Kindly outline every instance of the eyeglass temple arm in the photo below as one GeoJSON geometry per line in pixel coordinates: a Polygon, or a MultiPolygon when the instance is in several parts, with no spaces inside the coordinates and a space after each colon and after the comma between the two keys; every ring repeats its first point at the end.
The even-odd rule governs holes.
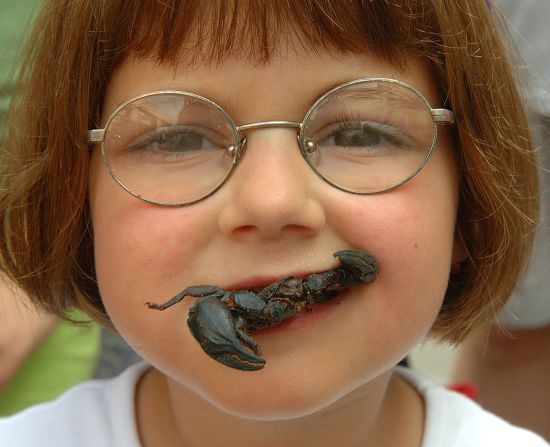
{"type": "Polygon", "coordinates": [[[436,124],[453,124],[455,123],[454,114],[453,112],[447,109],[431,109],[432,118],[436,124]]]}
{"type": "Polygon", "coordinates": [[[89,130],[87,133],[87,142],[90,143],[99,143],[103,142],[105,135],[105,129],[92,129],[94,130],[89,130]]]}

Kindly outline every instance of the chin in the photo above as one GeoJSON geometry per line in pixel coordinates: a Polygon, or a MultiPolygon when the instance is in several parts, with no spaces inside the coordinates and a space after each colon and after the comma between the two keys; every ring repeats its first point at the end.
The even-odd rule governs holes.
{"type": "Polygon", "coordinates": [[[349,397],[356,397],[368,389],[369,396],[376,389],[381,389],[380,384],[385,382],[384,376],[389,378],[388,367],[381,365],[377,368],[366,368],[363,364],[360,373],[360,365],[343,366],[341,361],[327,365],[325,359],[317,358],[303,358],[297,359],[287,355],[286,358],[274,358],[262,370],[250,372],[238,371],[213,363],[207,358],[209,371],[180,378],[177,384],[200,398],[211,408],[236,418],[263,421],[279,421],[302,418],[327,410],[333,405],[349,397]]]}
{"type": "Polygon", "coordinates": [[[353,390],[347,389],[342,385],[334,386],[308,383],[305,379],[295,381],[291,378],[284,380],[270,378],[270,373],[262,378],[242,381],[247,385],[239,385],[235,382],[231,390],[221,390],[211,387],[200,390],[194,390],[213,407],[222,412],[237,418],[262,421],[278,421],[301,418],[317,413],[325,409],[353,390]]]}

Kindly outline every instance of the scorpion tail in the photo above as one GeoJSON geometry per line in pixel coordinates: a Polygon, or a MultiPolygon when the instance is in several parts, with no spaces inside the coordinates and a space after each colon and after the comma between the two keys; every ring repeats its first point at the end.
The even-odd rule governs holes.
{"type": "Polygon", "coordinates": [[[233,316],[225,304],[217,296],[209,296],[199,301],[190,309],[187,323],[192,334],[199,343],[205,353],[215,360],[230,367],[241,370],[250,371],[262,369],[266,361],[261,357],[249,351],[242,346],[233,316]]]}
{"type": "Polygon", "coordinates": [[[364,283],[368,283],[374,280],[378,273],[378,264],[375,258],[368,253],[360,250],[352,249],[336,251],[333,256],[338,257],[344,268],[352,273],[352,275],[364,283]]]}

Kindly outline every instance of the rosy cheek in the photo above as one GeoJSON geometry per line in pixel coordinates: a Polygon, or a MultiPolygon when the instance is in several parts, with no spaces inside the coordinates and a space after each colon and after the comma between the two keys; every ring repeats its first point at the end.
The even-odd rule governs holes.
{"type": "MultiPolygon", "coordinates": [[[[162,208],[151,205],[136,203],[137,199],[130,198],[128,206],[115,207],[111,213],[107,211],[95,216],[94,223],[96,256],[110,257],[106,271],[114,272],[122,267],[126,273],[145,274],[154,280],[156,276],[168,274],[171,270],[182,271],[191,261],[195,252],[207,239],[208,232],[203,219],[193,210],[162,208]]],[[[101,265],[101,259],[97,259],[99,266],[101,265]]]]}
{"type": "Polygon", "coordinates": [[[446,286],[453,245],[455,222],[455,200],[451,193],[439,198],[439,193],[426,194],[422,186],[406,185],[400,190],[396,190],[388,194],[364,197],[353,197],[349,200],[339,202],[332,223],[340,234],[345,235],[345,242],[350,246],[366,249],[376,256],[381,266],[381,279],[391,277],[388,287],[395,283],[396,287],[412,287],[415,282],[439,290],[446,286]]]}
{"type": "Polygon", "coordinates": [[[133,197],[116,184],[106,171],[98,155],[94,154],[91,170],[90,191],[96,267],[100,290],[107,306],[110,300],[132,299],[143,302],[145,295],[150,299],[152,293],[159,294],[171,293],[178,288],[181,276],[190,266],[203,245],[207,242],[212,233],[208,225],[213,225],[213,221],[200,205],[180,208],[170,208],[151,205],[133,197]]]}
{"type": "Polygon", "coordinates": [[[397,249],[407,251],[420,243],[424,237],[422,224],[424,220],[422,215],[423,211],[411,197],[402,196],[402,201],[397,193],[376,196],[354,197],[345,201],[340,201],[338,206],[333,207],[336,212],[331,223],[337,230],[339,234],[344,235],[349,245],[363,248],[380,253],[393,252],[397,249]]]}

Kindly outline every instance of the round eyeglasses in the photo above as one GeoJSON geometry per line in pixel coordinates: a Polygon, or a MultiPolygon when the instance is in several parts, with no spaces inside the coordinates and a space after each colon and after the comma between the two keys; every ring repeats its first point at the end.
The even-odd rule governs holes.
{"type": "Polygon", "coordinates": [[[425,165],[434,149],[437,138],[437,124],[454,124],[454,114],[448,109],[433,109],[423,95],[414,88],[400,81],[384,78],[363,78],[336,86],[317,99],[306,114],[302,122],[282,121],[257,122],[238,126],[224,110],[211,100],[189,92],[168,90],[144,94],[124,102],[108,118],[104,129],[88,130],[88,143],[101,143],[103,161],[114,180],[133,196],[150,203],[166,206],[180,206],[193,204],[211,195],[221,187],[236,167],[246,144],[245,133],[253,129],[275,127],[297,128],[300,152],[316,174],[338,189],[355,194],[374,194],[394,189],[414,177],[425,165]]]}

